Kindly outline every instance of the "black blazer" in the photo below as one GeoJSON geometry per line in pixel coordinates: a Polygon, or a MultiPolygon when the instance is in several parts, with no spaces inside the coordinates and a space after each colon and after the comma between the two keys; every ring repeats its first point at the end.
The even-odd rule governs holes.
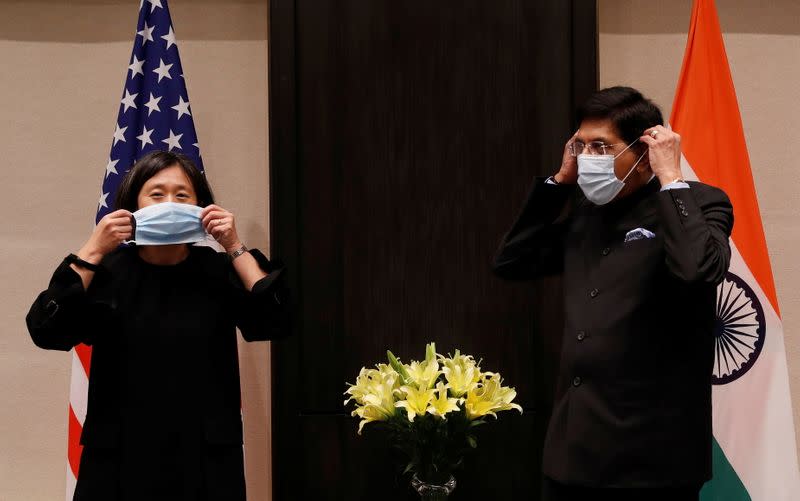
{"type": "Polygon", "coordinates": [[[711,478],[711,379],[713,360],[716,286],[725,277],[730,261],[729,238],[733,223],[732,205],[722,190],[692,181],[689,188],[663,191],[655,179],[629,196],[601,207],[588,202],[576,186],[552,185],[538,178],[520,215],[504,239],[495,258],[494,271],[502,278],[517,280],[552,274],[563,274],[565,320],[556,395],[544,446],[543,469],[546,475],[562,483],[599,487],[653,487],[698,484],[711,478]],[[628,232],[642,228],[655,236],[625,241],[628,232]]]}

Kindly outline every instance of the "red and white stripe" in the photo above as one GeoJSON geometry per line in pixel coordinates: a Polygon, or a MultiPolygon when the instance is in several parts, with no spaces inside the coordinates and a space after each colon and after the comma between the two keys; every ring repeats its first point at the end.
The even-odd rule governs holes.
{"type": "Polygon", "coordinates": [[[89,374],[90,370],[91,348],[82,344],[75,347],[72,351],[72,364],[70,388],[70,399],[68,425],[68,461],[66,485],[66,501],[72,501],[77,480],[82,448],[80,444],[80,438],[87,411],[89,374]]]}

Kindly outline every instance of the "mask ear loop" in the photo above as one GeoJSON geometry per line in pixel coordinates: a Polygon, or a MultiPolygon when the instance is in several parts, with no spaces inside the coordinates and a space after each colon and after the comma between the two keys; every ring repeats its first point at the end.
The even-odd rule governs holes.
{"type": "MultiPolygon", "coordinates": [[[[635,169],[638,164],[644,156],[644,155],[648,153],[648,149],[647,151],[646,149],[636,162],[631,168],[624,178],[622,180],[623,184],[625,182],[630,175],[635,169]]],[[[652,178],[653,177],[649,178],[652,179],[652,178]]]]}
{"type": "Polygon", "coordinates": [[[634,144],[639,141],[639,138],[637,138],[637,139],[630,143],[626,148],[621,151],[618,155],[614,156],[614,159],[618,158],[620,156],[626,151],[631,148],[634,144]]]}
{"type": "Polygon", "coordinates": [[[131,238],[127,240],[124,240],[122,243],[126,245],[135,244],[136,226],[136,221],[135,216],[131,215],[130,219],[132,227],[131,238]]]}

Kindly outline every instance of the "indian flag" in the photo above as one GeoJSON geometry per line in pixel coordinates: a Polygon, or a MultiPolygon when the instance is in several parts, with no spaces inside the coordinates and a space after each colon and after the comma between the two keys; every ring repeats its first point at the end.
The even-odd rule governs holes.
{"type": "Polygon", "coordinates": [[[722,188],[730,196],[734,211],[731,266],[726,278],[718,288],[715,365],[713,371],[713,459],[714,478],[704,486],[700,496],[703,501],[786,501],[800,499],[800,484],[782,324],[737,101],[716,10],[713,0],[694,0],[687,45],[670,120],[671,126],[682,138],[684,176],[722,188]]]}

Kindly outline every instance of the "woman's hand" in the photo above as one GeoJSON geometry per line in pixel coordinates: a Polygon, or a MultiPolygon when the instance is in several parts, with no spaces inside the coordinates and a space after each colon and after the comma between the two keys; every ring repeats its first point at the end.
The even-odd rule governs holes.
{"type": "Polygon", "coordinates": [[[649,146],[648,157],[650,166],[653,173],[659,180],[662,186],[682,178],[680,164],[681,154],[680,141],[681,139],[679,135],[666,127],[659,125],[645,130],[640,140],[649,146]]]}
{"type": "Polygon", "coordinates": [[[242,244],[238,236],[235,224],[235,218],[232,213],[216,205],[212,204],[204,208],[200,214],[203,226],[206,231],[213,236],[216,241],[225,248],[226,252],[230,253],[240,248],[242,244]]]}
{"type": "Polygon", "coordinates": [[[560,184],[576,184],[578,176],[577,167],[577,157],[571,155],[570,149],[571,145],[575,142],[578,132],[577,130],[565,145],[562,157],[562,163],[558,173],[554,177],[555,181],[560,184]]]}
{"type": "Polygon", "coordinates": [[[118,247],[123,241],[131,238],[133,229],[132,222],[132,215],[128,210],[121,209],[110,213],[103,217],[98,223],[89,239],[77,253],[78,257],[86,261],[94,264],[98,264],[104,256],[118,247]]]}
{"type": "MultiPolygon", "coordinates": [[[[204,207],[200,215],[204,229],[214,237],[217,242],[223,246],[228,254],[240,249],[242,245],[237,233],[234,214],[214,204],[204,207]]],[[[250,253],[246,252],[232,260],[233,266],[243,285],[249,292],[257,282],[268,274],[260,268],[255,258],[250,253]]]]}

